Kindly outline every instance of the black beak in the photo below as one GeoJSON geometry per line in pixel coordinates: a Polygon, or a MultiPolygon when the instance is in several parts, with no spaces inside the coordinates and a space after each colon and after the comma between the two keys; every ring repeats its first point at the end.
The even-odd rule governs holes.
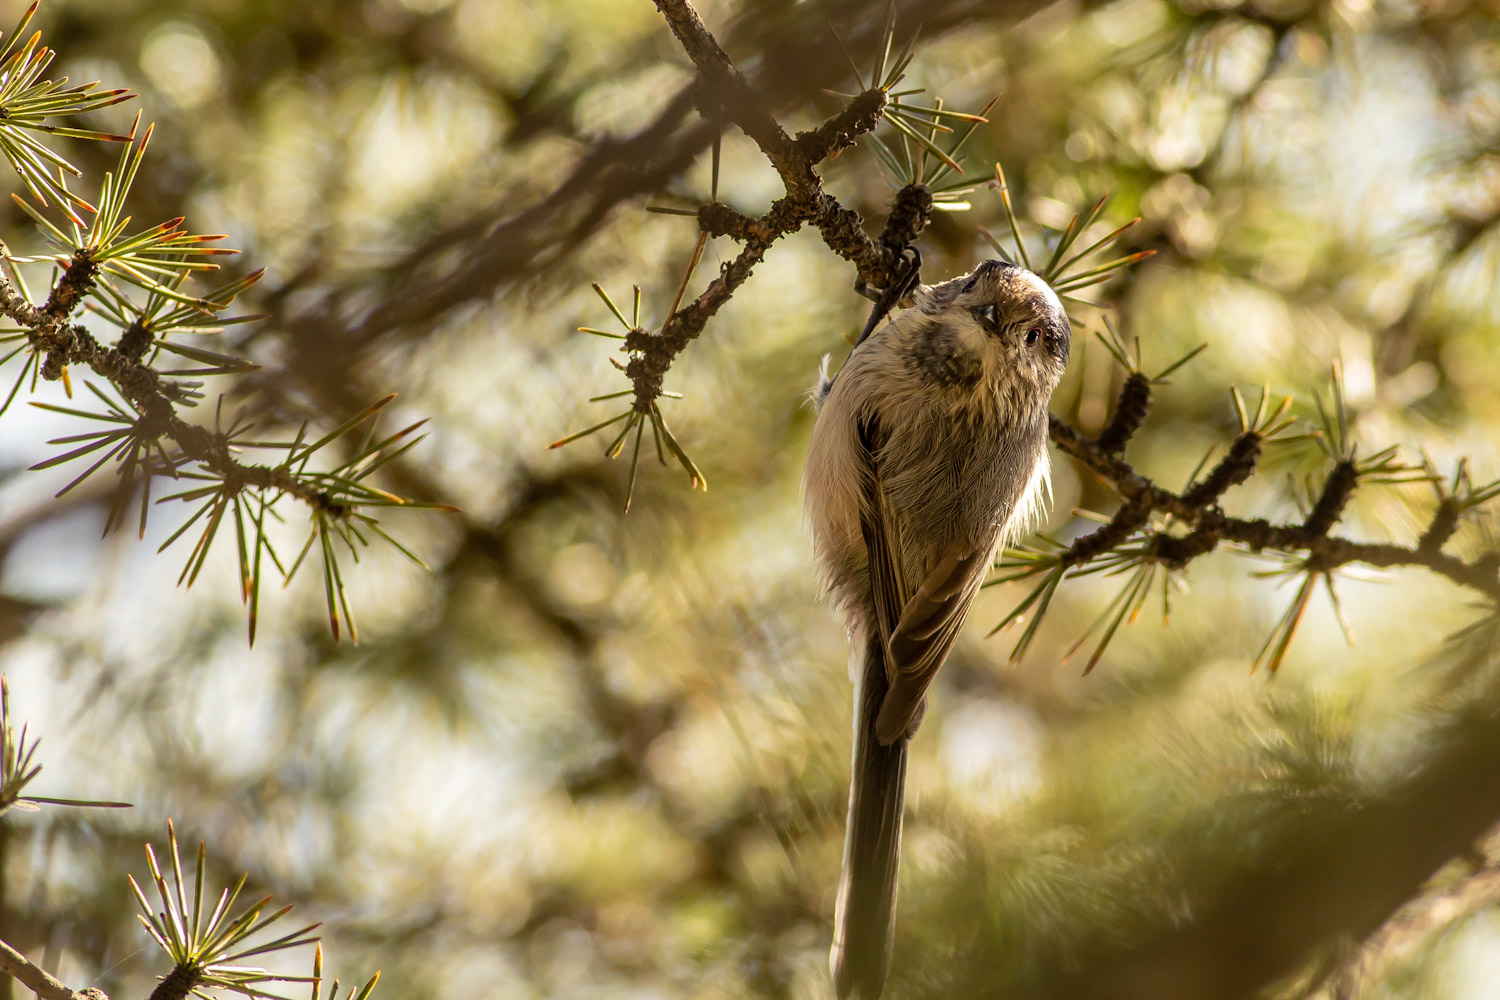
{"type": "Polygon", "coordinates": [[[896,305],[899,301],[912,293],[920,283],[921,254],[914,246],[908,246],[902,252],[902,263],[894,279],[880,294],[873,306],[866,324],[856,343],[856,347],[865,341],[879,323],[896,305]]]}

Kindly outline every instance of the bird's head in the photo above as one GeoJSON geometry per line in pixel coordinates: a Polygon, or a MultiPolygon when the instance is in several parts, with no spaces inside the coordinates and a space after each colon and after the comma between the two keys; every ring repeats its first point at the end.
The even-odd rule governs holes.
{"type": "Polygon", "coordinates": [[[917,310],[958,338],[965,348],[984,359],[986,368],[1028,395],[1037,394],[1045,401],[1061,379],[1069,358],[1071,327],[1059,297],[1041,277],[1019,266],[999,260],[984,261],[967,274],[933,286],[922,286],[914,296],[917,310]]]}

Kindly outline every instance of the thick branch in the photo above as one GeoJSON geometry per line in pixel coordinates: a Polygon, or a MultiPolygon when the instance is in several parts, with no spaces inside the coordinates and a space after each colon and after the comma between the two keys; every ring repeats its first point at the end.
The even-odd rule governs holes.
{"type": "Polygon", "coordinates": [[[873,131],[878,126],[888,102],[887,92],[877,88],[865,91],[853,98],[844,110],[814,129],[796,135],[796,145],[800,154],[811,164],[816,164],[854,145],[860,135],[873,131]]]}
{"type": "MultiPolygon", "coordinates": [[[[1473,717],[1460,719],[1437,740],[1423,766],[1385,793],[1354,801],[1338,795],[1300,801],[1286,823],[1261,831],[1253,859],[1224,873],[1226,881],[1184,919],[1179,914],[1143,929],[1123,947],[1109,946],[1033,985],[1027,995],[1038,1000],[1136,1000],[1143,997],[1170,997],[1174,1000],[1248,1000],[1266,995],[1266,986],[1305,963],[1311,946],[1343,937],[1361,941],[1388,920],[1446,861],[1471,851],[1471,845],[1500,818],[1500,719],[1473,717]]],[[[957,990],[954,995],[996,997],[996,990],[957,990]]]]}
{"type": "Polygon", "coordinates": [[[873,288],[883,288],[893,280],[900,260],[899,256],[877,243],[862,228],[863,220],[857,211],[843,207],[833,196],[823,193],[817,199],[809,220],[818,228],[824,242],[833,252],[855,264],[858,274],[858,281],[873,288]]]}
{"type": "Polygon", "coordinates": [[[1333,1000],[1344,1000],[1364,995],[1365,989],[1377,983],[1398,965],[1410,958],[1435,935],[1483,909],[1500,903],[1500,827],[1493,827],[1485,838],[1483,864],[1455,884],[1425,891],[1403,906],[1359,947],[1346,962],[1326,978],[1333,1000]]]}
{"type": "Polygon", "coordinates": [[[1129,501],[1120,508],[1111,521],[1092,532],[1076,540],[1060,557],[1061,564],[1068,567],[1080,566],[1124,543],[1138,529],[1145,524],[1151,512],[1149,506],[1137,501],[1129,501]]]}
{"type": "MultiPolygon", "coordinates": [[[[326,281],[326,268],[310,266],[280,288],[262,294],[262,304],[277,316],[259,336],[278,334],[290,341],[308,339],[329,356],[369,350],[383,337],[426,337],[445,317],[491,297],[497,288],[547,272],[599,232],[619,207],[656,191],[681,174],[710,146],[717,128],[710,122],[687,123],[699,85],[696,80],[669,98],[653,121],[631,137],[605,136],[590,144],[547,197],[537,202],[527,183],[494,199],[492,208],[431,235],[367,277],[346,284],[326,281]],[[318,307],[300,311],[290,308],[296,293],[316,286],[318,307]]],[[[835,86],[848,72],[841,59],[829,59],[825,20],[839,25],[852,52],[872,52],[881,41],[884,14],[857,0],[825,0],[778,8],[776,17],[746,17],[726,38],[728,48],[754,50],[756,61],[746,77],[764,107],[772,111],[801,106],[822,88],[835,86]]],[[[902,16],[922,25],[924,39],[932,40],[958,29],[974,32],[979,26],[1020,21],[1047,5],[1041,0],[912,0],[902,3],[902,16]]],[[[1085,9],[1099,0],[1084,0],[1085,9]]]]}

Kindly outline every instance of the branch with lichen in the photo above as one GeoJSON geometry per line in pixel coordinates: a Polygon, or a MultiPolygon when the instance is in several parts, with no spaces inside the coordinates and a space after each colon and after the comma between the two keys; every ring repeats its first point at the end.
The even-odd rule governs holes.
{"type": "MultiPolygon", "coordinates": [[[[110,382],[141,416],[136,433],[143,438],[167,438],[175,444],[184,458],[195,460],[238,488],[275,488],[313,507],[327,501],[280,467],[244,464],[232,457],[230,440],[180,418],[173,403],[188,399],[192,390],[163,376],[132,353],[128,342],[105,347],[84,326],[66,321],[74,310],[53,305],[62,298],[79,300],[93,289],[93,264],[81,254],[65,268],[47,306],[38,308],[18,292],[10,278],[0,271],[0,312],[28,331],[26,338],[30,350],[41,357],[39,377],[48,381],[61,381],[69,368],[85,367],[110,382]],[[58,294],[69,289],[77,290],[67,296],[58,294]]],[[[149,325],[136,327],[149,334],[149,325]]]]}
{"type": "MultiPolygon", "coordinates": [[[[1302,523],[1274,524],[1264,519],[1246,519],[1225,514],[1212,493],[1195,495],[1197,487],[1180,494],[1160,486],[1104,450],[1099,444],[1057,417],[1050,418],[1051,440],[1065,453],[1087,467],[1118,490],[1125,502],[1121,509],[1169,514],[1192,530],[1182,535],[1161,530],[1149,533],[1157,559],[1175,569],[1227,542],[1238,543],[1255,552],[1270,550],[1305,553],[1311,566],[1326,572],[1356,562],[1383,568],[1403,566],[1422,567],[1500,603],[1500,554],[1490,554],[1466,561],[1426,542],[1424,538],[1447,523],[1456,525],[1457,507],[1450,496],[1443,496],[1421,541],[1413,546],[1359,541],[1327,533],[1333,525],[1327,518],[1307,518],[1302,523]]],[[[1103,527],[1073,543],[1059,558],[1069,566],[1082,566],[1112,546],[1095,541],[1108,530],[1103,527]]],[[[1330,475],[1324,498],[1347,501],[1354,488],[1346,476],[1330,475]]],[[[1254,435],[1245,435],[1235,441],[1256,441],[1254,435]]]]}

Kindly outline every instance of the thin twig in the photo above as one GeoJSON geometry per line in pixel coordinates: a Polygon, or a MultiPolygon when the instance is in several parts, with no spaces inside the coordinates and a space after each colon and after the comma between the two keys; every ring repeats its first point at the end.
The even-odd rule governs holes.
{"type": "Polygon", "coordinates": [[[34,965],[5,941],[0,940],[0,970],[8,974],[43,1000],[108,1000],[98,990],[90,991],[88,996],[75,992],[45,971],[34,965]]]}
{"type": "Polygon", "coordinates": [[[687,0],[656,0],[656,4],[716,100],[723,106],[729,118],[754,140],[780,175],[789,191],[811,192],[820,186],[806,155],[760,102],[745,79],[705,26],[697,12],[687,0]]]}

